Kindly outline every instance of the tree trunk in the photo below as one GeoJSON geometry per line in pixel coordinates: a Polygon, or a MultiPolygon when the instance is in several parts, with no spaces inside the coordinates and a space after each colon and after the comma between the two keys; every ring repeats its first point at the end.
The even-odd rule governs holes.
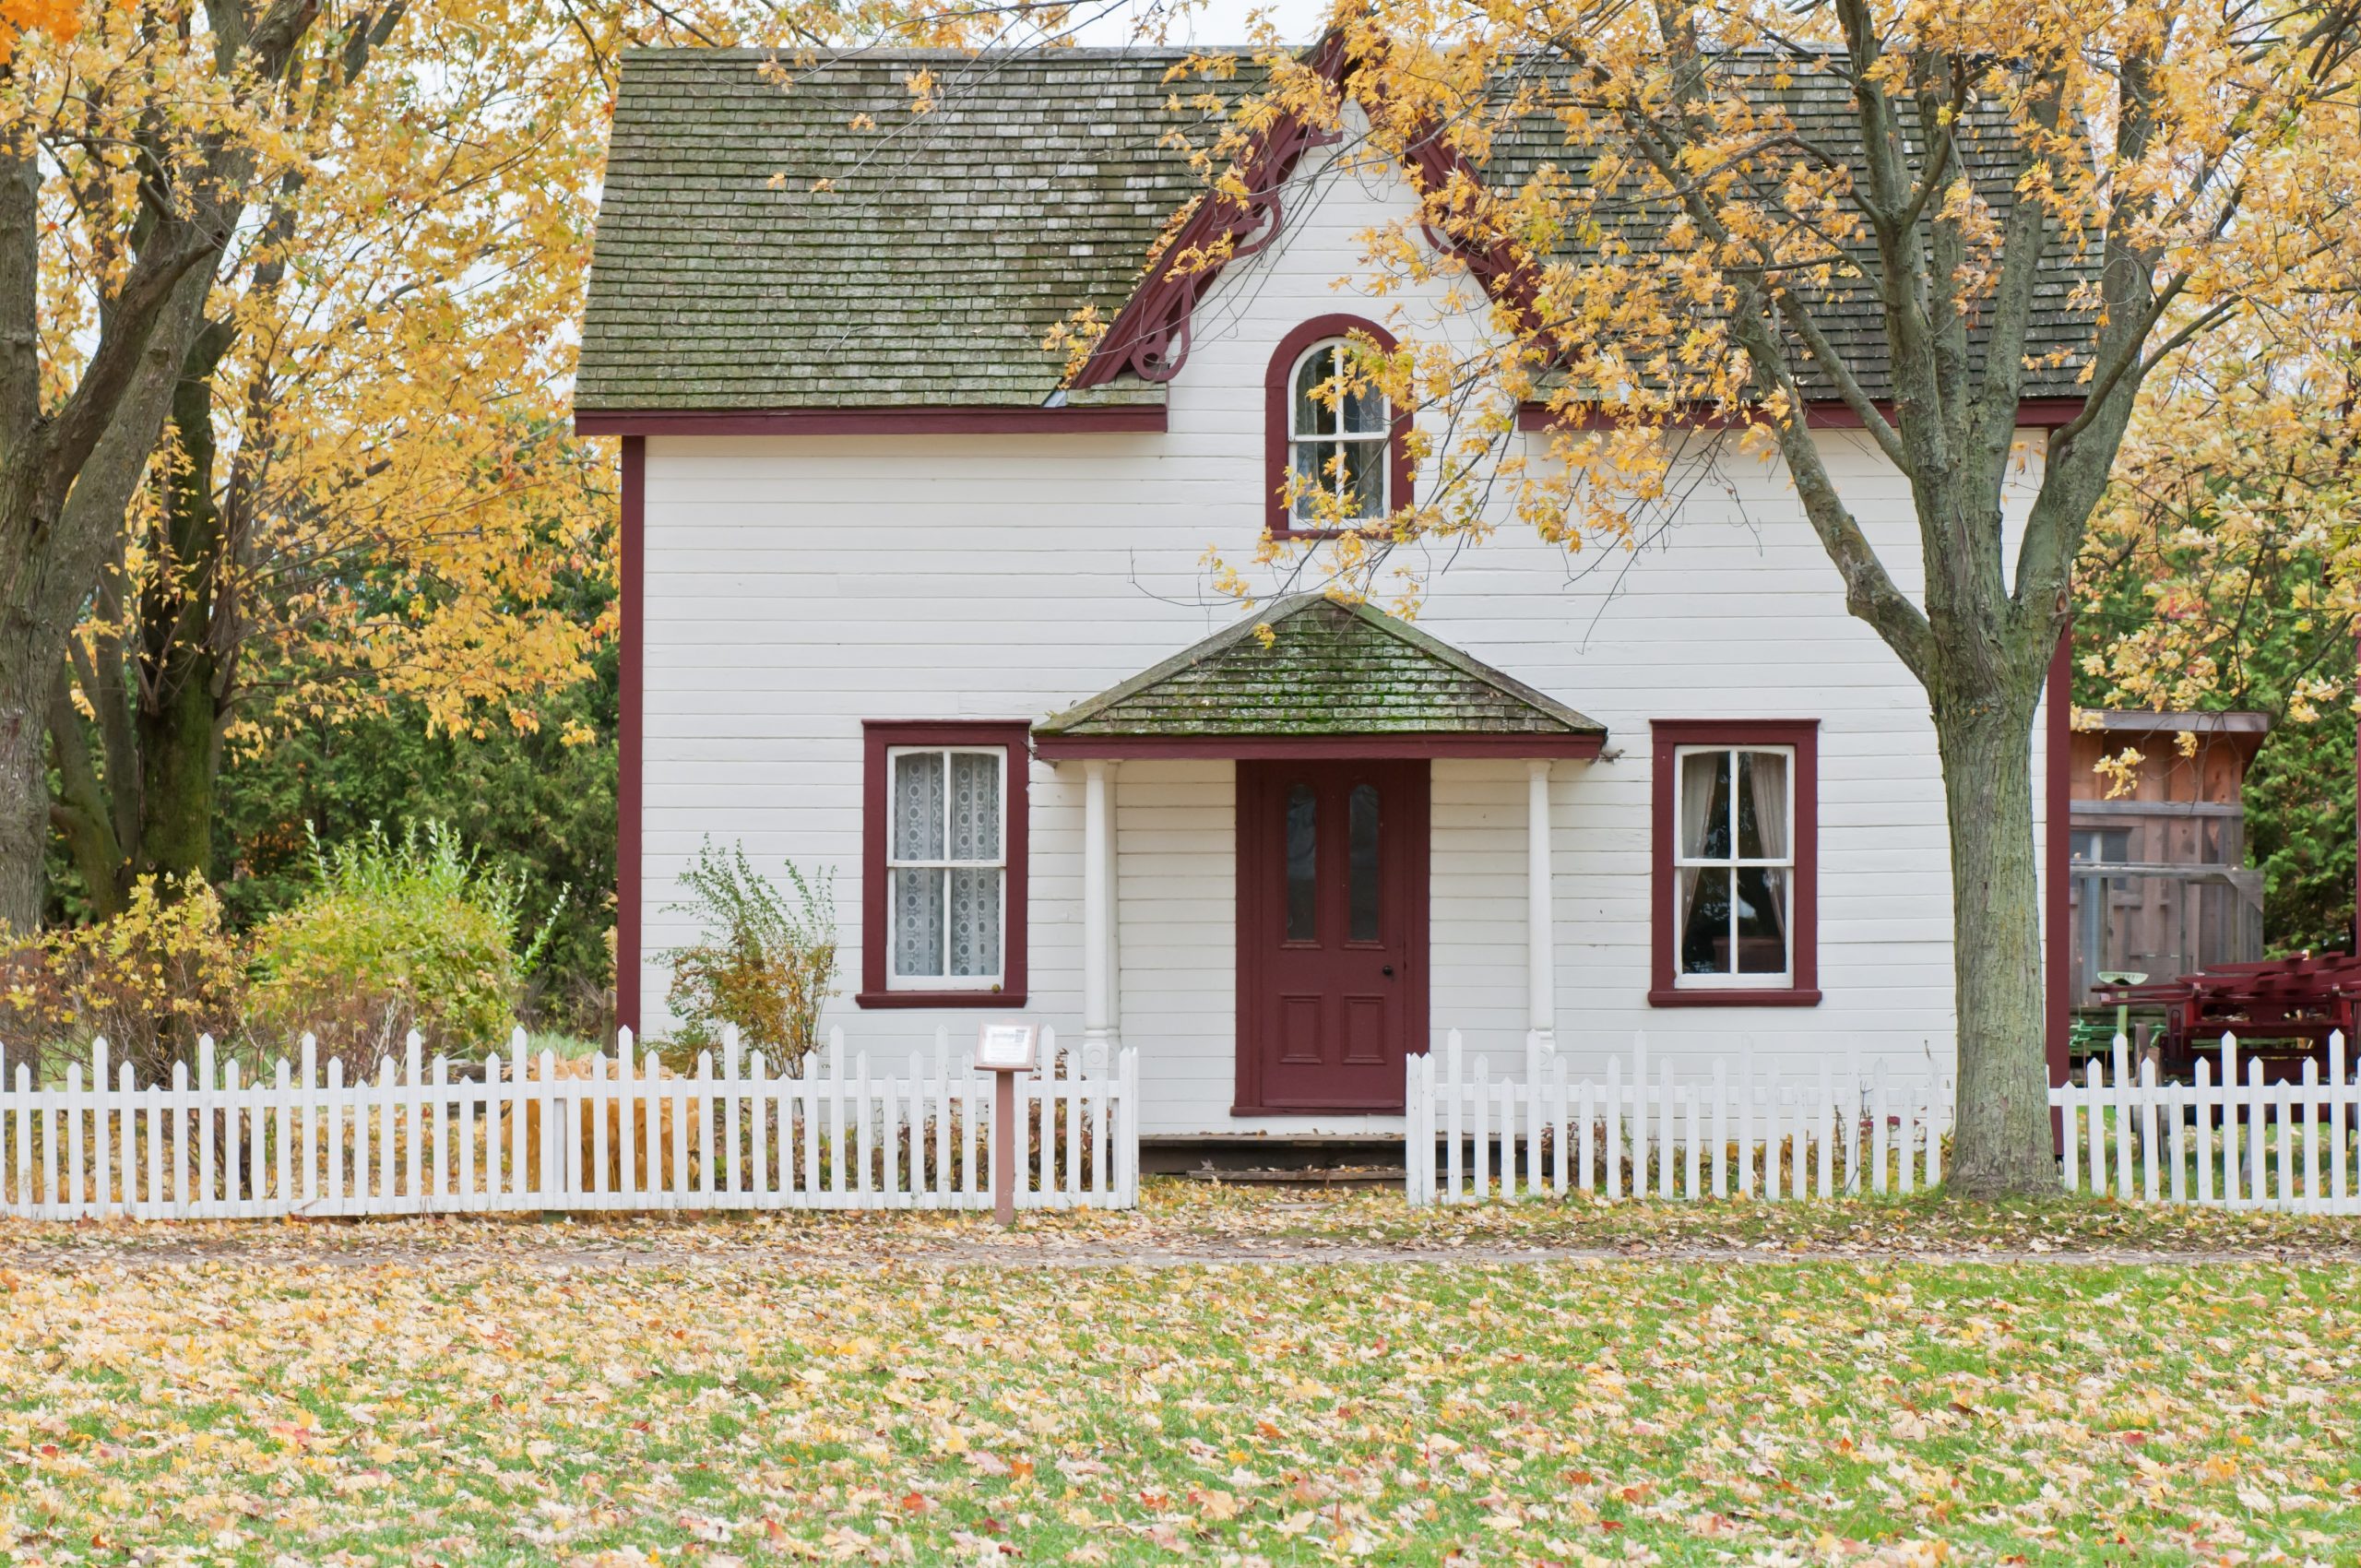
{"type": "Polygon", "coordinates": [[[165,488],[155,555],[161,564],[139,603],[140,695],[135,724],[140,787],[137,861],[141,871],[181,878],[210,875],[220,695],[214,622],[216,600],[227,571],[224,532],[214,490],[213,375],[232,338],[228,322],[208,323],[193,342],[172,401],[172,434],[181,452],[165,488]]]}
{"type": "MultiPolygon", "coordinates": [[[[185,272],[150,326],[131,381],[89,456],[78,468],[54,522],[0,515],[0,537],[28,540],[27,559],[13,563],[0,607],[0,922],[19,932],[38,929],[43,909],[43,864],[52,812],[44,745],[51,688],[75,627],[123,527],[124,517],[163,429],[186,352],[212,281],[209,255],[185,272]]],[[[9,486],[0,482],[0,508],[21,504],[9,486]]],[[[20,502],[30,514],[37,497],[28,491],[20,502]]]]}
{"type": "Polygon", "coordinates": [[[1944,778],[1951,845],[1958,1073],[1952,1182],[1970,1196],[2024,1195],[2053,1192],[2058,1181],[2048,1112],[2039,889],[2034,848],[2032,731],[2041,683],[2018,682],[1997,691],[1962,691],[1952,681],[1935,683],[1932,704],[1944,778]]]}
{"type": "Polygon", "coordinates": [[[43,867],[50,817],[50,796],[43,753],[47,708],[47,687],[62,652],[33,617],[12,604],[0,612],[0,931],[22,937],[40,929],[43,898],[43,867]]]}

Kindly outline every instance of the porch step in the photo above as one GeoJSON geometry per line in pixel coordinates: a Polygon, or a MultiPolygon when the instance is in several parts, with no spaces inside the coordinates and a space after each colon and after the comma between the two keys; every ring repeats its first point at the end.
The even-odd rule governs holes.
{"type": "Polygon", "coordinates": [[[1186,1179],[1196,1182],[1237,1185],[1343,1187],[1400,1187],[1407,1175],[1402,1167],[1260,1168],[1216,1170],[1210,1162],[1182,1173],[1186,1179]]]}

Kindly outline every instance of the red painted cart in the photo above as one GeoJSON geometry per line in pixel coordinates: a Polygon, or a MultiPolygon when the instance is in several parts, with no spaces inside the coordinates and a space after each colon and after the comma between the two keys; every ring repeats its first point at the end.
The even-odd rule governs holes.
{"type": "Polygon", "coordinates": [[[2361,956],[2335,954],[2215,966],[2168,981],[2094,988],[2094,998],[2106,1005],[2163,1012],[2160,1071],[2168,1079],[2187,1080],[2198,1053],[2214,1049],[2226,1032],[2237,1035],[2241,1055],[2262,1061],[2266,1081],[2299,1080],[2305,1059],[2319,1061],[2326,1072],[2330,1035],[2343,1032],[2352,1060],[2356,1016],[2361,1016],[2361,956]]]}

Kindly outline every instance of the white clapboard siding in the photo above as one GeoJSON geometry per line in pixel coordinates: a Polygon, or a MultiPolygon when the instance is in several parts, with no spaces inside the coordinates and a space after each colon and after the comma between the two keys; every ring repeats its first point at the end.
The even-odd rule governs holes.
{"type": "Polygon", "coordinates": [[[1945,1087],[1889,1089],[1880,1069],[1865,1075],[1857,1059],[1841,1076],[1828,1062],[1808,1079],[1755,1073],[1750,1062],[1734,1074],[1718,1060],[1706,1076],[1680,1076],[1668,1060],[1651,1063],[1644,1036],[1636,1039],[1631,1057],[1610,1057],[1602,1080],[1571,1078],[1566,1062],[1528,1036],[1523,1077],[1496,1076],[1487,1057],[1467,1055],[1459,1031],[1452,1030],[1441,1051],[1410,1057],[1406,1068],[1406,1193],[1414,1206],[1573,1194],[1685,1201],[1735,1197],[1777,1201],[1909,1193],[1940,1184],[1951,1095],[1945,1087]]]}
{"type": "Polygon", "coordinates": [[[2134,1068],[2126,1039],[2114,1037],[2110,1063],[2087,1063],[2082,1081],[2052,1088],[2049,1100],[2061,1128],[2061,1178],[2067,1191],[2131,1201],[2321,1214],[2361,1213],[2361,1172],[2353,1138],[2361,1131],[2361,1092],[2343,1034],[2330,1038],[2325,1075],[2317,1059],[2305,1059],[2297,1080],[2265,1083],[2262,1060],[2241,1056],[2236,1034],[2225,1034],[2217,1051],[2199,1055],[2190,1084],[2159,1083],[2153,1059],[2134,1068]]]}
{"type": "Polygon", "coordinates": [[[194,1074],[176,1063],[169,1084],[138,1085],[127,1062],[111,1075],[107,1041],[94,1042],[87,1088],[79,1063],[58,1084],[36,1085],[28,1063],[0,1062],[0,1212],[31,1219],[319,1217],[514,1211],[935,1207],[989,1209],[995,1161],[1014,1160],[1019,1207],[1133,1206],[1138,1198],[1137,1063],[1133,1050],[1090,1063],[1043,1031],[1041,1070],[1014,1077],[1019,1147],[1003,1152],[991,1134],[994,1083],[938,1032],[933,1051],[884,1063],[848,1051],[838,1029],[799,1077],[781,1075],[731,1032],[686,1075],[666,1074],[653,1051],[636,1062],[628,1029],[612,1055],[562,1062],[515,1034],[507,1057],[427,1062],[413,1033],[402,1056],[347,1083],[340,1060],[319,1071],[315,1040],[251,1078],[202,1039],[194,1074]]]}

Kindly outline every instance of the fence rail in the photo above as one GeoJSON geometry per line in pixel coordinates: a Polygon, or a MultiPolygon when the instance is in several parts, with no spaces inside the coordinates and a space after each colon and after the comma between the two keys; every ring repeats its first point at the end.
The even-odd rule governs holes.
{"type": "Polygon", "coordinates": [[[1857,1061],[1840,1080],[1827,1063],[1815,1084],[1756,1075],[1750,1065],[1734,1075],[1717,1060],[1707,1081],[1679,1081],[1671,1062],[1659,1060],[1652,1077],[1644,1038],[1628,1061],[1611,1057],[1604,1080],[1572,1080],[1567,1062],[1528,1039],[1524,1079],[1493,1078],[1487,1056],[1467,1058],[1456,1030],[1447,1033],[1442,1051],[1408,1058],[1406,1101],[1406,1192],[1412,1206],[1474,1203],[1527,1195],[1577,1194],[1689,1200],[1755,1196],[1773,1201],[1848,1194],[1904,1194],[1940,1184],[1951,1100],[1947,1089],[1888,1088],[1881,1073],[1863,1074],[1857,1061]]]}
{"type": "Polygon", "coordinates": [[[2361,1213],[2361,1170],[2355,1166],[2354,1134],[2361,1130],[2361,1089],[2348,1067],[2345,1039],[2331,1034],[2325,1081],[2318,1059],[2306,1057],[2299,1079],[2265,1083],[2262,1059],[2246,1056],[2242,1080],[2239,1043],[2235,1034],[2225,1034],[2216,1058],[2199,1056],[2190,1084],[2160,1083],[2153,1058],[2132,1069],[2125,1037],[2114,1037],[2110,1072],[2094,1060],[2086,1064],[2084,1082],[2052,1088],[2049,1100],[2060,1122],[2063,1184],[2068,1191],[2113,1195],[2121,1200],[2323,1214],[2361,1213]]]}
{"type": "Polygon", "coordinates": [[[176,1063],[169,1084],[137,1085],[130,1063],[109,1063],[107,1042],[95,1042],[88,1086],[77,1063],[59,1084],[35,1085],[28,1064],[0,1065],[0,1212],[35,1219],[318,1217],[515,1211],[816,1208],[990,1208],[995,1162],[1013,1159],[1019,1207],[1132,1206],[1138,1194],[1136,1054],[1086,1063],[1044,1030],[1041,1071],[1015,1077],[1017,1147],[1002,1148],[991,1113],[993,1085],[939,1032],[931,1062],[912,1051],[901,1064],[848,1056],[838,1029],[801,1076],[774,1075],[761,1052],[742,1051],[733,1032],[687,1076],[666,1072],[653,1051],[636,1063],[628,1029],[612,1055],[573,1060],[529,1052],[519,1030],[506,1057],[425,1062],[414,1033],[400,1064],[382,1059],[375,1077],[346,1082],[339,1060],[319,1072],[314,1041],[250,1082],[205,1039],[194,1068],[176,1063]]]}

